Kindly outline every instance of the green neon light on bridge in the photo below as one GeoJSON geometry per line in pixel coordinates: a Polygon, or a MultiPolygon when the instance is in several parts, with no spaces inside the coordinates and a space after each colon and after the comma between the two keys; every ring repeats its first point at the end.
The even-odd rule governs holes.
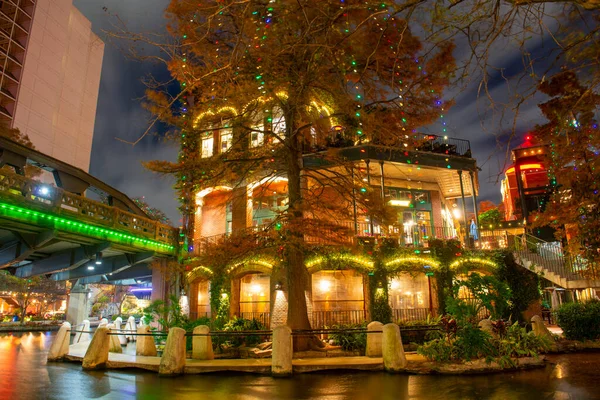
{"type": "Polygon", "coordinates": [[[38,217],[52,221],[56,224],[63,225],[65,228],[73,230],[78,228],[86,230],[90,233],[98,235],[103,234],[112,238],[126,240],[132,240],[141,244],[151,246],[155,246],[162,250],[174,250],[174,246],[143,238],[134,236],[126,233],[122,233],[114,230],[107,229],[84,223],[56,216],[49,214],[31,210],[3,203],[0,203],[0,209],[8,211],[18,216],[23,215],[38,217]]]}

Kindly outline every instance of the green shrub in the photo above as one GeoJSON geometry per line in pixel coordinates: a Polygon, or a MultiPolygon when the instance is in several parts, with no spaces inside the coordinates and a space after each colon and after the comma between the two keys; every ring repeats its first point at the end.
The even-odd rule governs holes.
{"type": "Polygon", "coordinates": [[[593,340],[600,339],[600,301],[595,300],[584,303],[567,303],[562,305],[556,312],[557,322],[562,329],[565,337],[570,340],[593,340]]]}
{"type": "MultiPolygon", "coordinates": [[[[366,350],[367,338],[367,333],[361,332],[354,333],[350,332],[346,333],[341,332],[337,333],[333,333],[329,334],[329,338],[332,340],[334,345],[341,346],[343,350],[350,351],[358,351],[364,355],[366,350]]],[[[341,330],[366,329],[367,322],[359,324],[345,324],[332,326],[332,329],[341,330]]]]}
{"type": "Polygon", "coordinates": [[[536,335],[533,331],[527,333],[526,329],[516,322],[506,329],[506,333],[493,341],[494,346],[497,352],[497,360],[502,367],[513,366],[517,366],[512,358],[525,357],[538,357],[539,353],[545,351],[549,350],[551,343],[549,339],[543,336],[536,335]]]}
{"type": "Polygon", "coordinates": [[[459,362],[477,359],[484,359],[488,362],[496,361],[503,367],[515,367],[514,358],[525,357],[537,357],[540,352],[547,351],[550,347],[550,342],[547,338],[536,335],[532,332],[528,332],[516,322],[506,328],[499,337],[494,337],[472,324],[466,324],[450,329],[446,329],[446,336],[428,342],[418,348],[417,353],[432,361],[445,362],[459,362]]]}
{"type": "Polygon", "coordinates": [[[417,353],[425,357],[430,361],[443,362],[448,362],[454,359],[453,352],[453,348],[452,344],[448,339],[444,338],[439,338],[428,342],[417,348],[417,353]]]}

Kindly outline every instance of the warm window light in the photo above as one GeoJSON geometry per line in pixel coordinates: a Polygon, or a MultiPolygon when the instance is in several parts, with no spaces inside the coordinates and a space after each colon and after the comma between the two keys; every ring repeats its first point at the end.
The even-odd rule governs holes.
{"type": "Polygon", "coordinates": [[[253,284],[251,287],[251,292],[254,294],[256,294],[260,292],[261,290],[261,286],[258,284],[253,284]]]}
{"type": "Polygon", "coordinates": [[[388,204],[394,206],[399,206],[406,207],[410,206],[410,200],[405,200],[391,199],[393,200],[389,200],[388,204]]]}
{"type": "MultiPolygon", "coordinates": [[[[520,168],[523,172],[523,170],[534,169],[541,169],[543,168],[541,164],[522,164],[520,168]]],[[[515,171],[515,167],[511,167],[507,169],[506,174],[507,174],[511,173],[515,171]]]]}
{"type": "Polygon", "coordinates": [[[319,286],[320,290],[324,292],[328,292],[330,290],[331,286],[331,282],[328,280],[327,280],[324,279],[319,282],[319,286]]]}
{"type": "Polygon", "coordinates": [[[400,285],[400,284],[397,279],[392,279],[391,284],[391,288],[392,290],[396,290],[399,289],[400,285]]]}

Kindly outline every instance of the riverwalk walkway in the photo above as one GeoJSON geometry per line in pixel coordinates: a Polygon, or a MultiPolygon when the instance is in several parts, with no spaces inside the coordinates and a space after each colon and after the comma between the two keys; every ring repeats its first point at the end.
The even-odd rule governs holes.
{"type": "MultiPolygon", "coordinates": [[[[292,361],[294,373],[330,370],[348,370],[383,371],[383,361],[382,357],[374,358],[357,356],[355,357],[337,357],[296,359],[292,361]]],[[[258,359],[251,358],[247,359],[226,359],[204,360],[186,359],[185,374],[193,374],[230,371],[263,374],[271,374],[272,359],[268,358],[258,359]]],[[[158,371],[161,357],[141,356],[122,353],[109,353],[107,368],[111,369],[128,368],[136,368],[153,371],[158,371]]],[[[70,345],[66,359],[81,363],[90,342],[70,345]]],[[[426,360],[417,354],[407,354],[408,363],[420,364],[426,360]]]]}
{"type": "MultiPolygon", "coordinates": [[[[378,357],[354,356],[346,357],[297,358],[292,360],[293,374],[332,370],[384,371],[383,358],[378,357]]],[[[186,359],[183,374],[196,374],[226,372],[238,372],[271,375],[272,371],[272,358],[266,358],[258,359],[251,358],[247,359],[226,359],[204,360],[186,359]]],[[[484,359],[460,364],[434,363],[415,353],[405,353],[407,364],[402,372],[410,374],[441,374],[484,373],[507,371],[495,362],[487,364],[484,359]]],[[[121,353],[109,353],[106,369],[114,369],[135,368],[158,372],[161,359],[160,357],[143,356],[121,353]]],[[[90,342],[69,346],[69,351],[65,359],[69,361],[81,363],[90,342]]],[[[523,358],[517,361],[518,366],[514,369],[524,369],[540,367],[544,366],[544,356],[537,358],[523,358]]]]}

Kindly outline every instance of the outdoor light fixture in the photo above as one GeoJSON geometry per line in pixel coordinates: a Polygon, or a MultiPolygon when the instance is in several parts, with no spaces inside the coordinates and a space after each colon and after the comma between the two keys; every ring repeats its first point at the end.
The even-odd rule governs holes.
{"type": "Polygon", "coordinates": [[[51,190],[49,186],[45,185],[40,185],[37,189],[36,191],[38,196],[45,198],[46,198],[50,197],[51,193],[51,190]]]}
{"type": "Polygon", "coordinates": [[[454,208],[452,211],[453,215],[456,219],[460,219],[461,217],[461,213],[459,209],[458,208],[454,208]]]}
{"type": "Polygon", "coordinates": [[[282,283],[281,282],[277,282],[275,285],[275,290],[278,291],[282,291],[283,289],[282,283]]]}
{"type": "Polygon", "coordinates": [[[87,269],[89,270],[93,270],[96,268],[92,265],[88,265],[87,269]]]}
{"type": "Polygon", "coordinates": [[[102,263],[102,252],[97,252],[96,255],[95,264],[97,265],[101,265],[102,263]]]}

